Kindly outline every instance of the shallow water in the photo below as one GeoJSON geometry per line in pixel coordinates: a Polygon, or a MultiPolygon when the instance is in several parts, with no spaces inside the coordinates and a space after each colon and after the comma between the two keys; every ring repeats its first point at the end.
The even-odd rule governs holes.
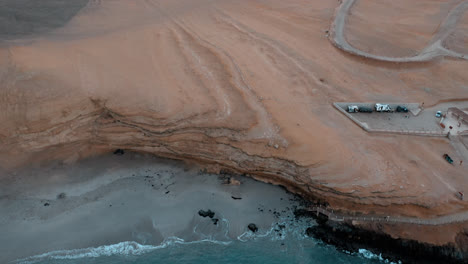
{"type": "Polygon", "coordinates": [[[81,161],[71,166],[65,165],[45,167],[39,170],[27,169],[17,172],[21,177],[0,189],[5,195],[18,198],[5,199],[0,204],[0,260],[15,263],[41,264],[52,263],[255,263],[387,263],[378,256],[364,250],[359,253],[346,253],[305,235],[305,230],[316,223],[311,218],[294,218],[294,209],[304,207],[303,201],[279,187],[256,181],[247,177],[206,174],[177,162],[135,153],[127,153],[123,156],[105,155],[81,161]],[[215,214],[212,218],[199,216],[200,209],[211,209],[215,214]],[[236,177],[241,185],[225,185],[226,177],[236,177]],[[256,223],[258,230],[255,234],[247,228],[250,223],[256,223]],[[60,200],[55,195],[62,192],[67,195],[60,200]],[[44,206],[46,200],[49,204],[44,206]]]}
{"type": "Polygon", "coordinates": [[[173,237],[168,239],[158,246],[142,245],[135,242],[123,242],[113,245],[82,249],[50,252],[18,261],[17,263],[39,264],[52,263],[68,264],[101,263],[138,263],[142,264],[149,263],[270,263],[307,263],[314,264],[341,263],[346,264],[369,263],[391,263],[390,261],[383,259],[378,255],[364,249],[356,253],[342,252],[331,246],[304,235],[305,228],[310,225],[310,220],[286,220],[275,225],[269,230],[260,230],[256,235],[249,231],[244,233],[236,239],[227,241],[218,241],[207,239],[200,241],[185,242],[181,239],[173,237]]]}

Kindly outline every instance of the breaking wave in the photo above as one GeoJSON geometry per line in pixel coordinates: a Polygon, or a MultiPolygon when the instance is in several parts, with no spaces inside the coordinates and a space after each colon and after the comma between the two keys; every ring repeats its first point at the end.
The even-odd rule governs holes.
{"type": "MultiPolygon", "coordinates": [[[[229,222],[225,217],[220,219],[221,236],[216,239],[211,235],[204,234],[198,230],[198,226],[194,226],[193,233],[199,235],[200,240],[190,241],[185,241],[184,239],[174,236],[166,238],[160,245],[143,245],[133,241],[129,241],[121,242],[116,244],[78,249],[52,251],[22,259],[15,261],[19,264],[32,264],[49,260],[69,260],[87,258],[107,257],[117,255],[142,255],[159,249],[163,249],[178,244],[187,245],[199,243],[211,243],[221,245],[228,245],[235,241],[228,238],[229,222]]],[[[284,219],[280,219],[267,230],[260,230],[255,233],[247,231],[238,236],[237,240],[243,242],[265,238],[273,241],[278,240],[283,240],[290,236],[300,240],[307,238],[303,231],[306,224],[299,220],[291,221],[284,219]]]]}
{"type": "Polygon", "coordinates": [[[367,259],[375,260],[379,260],[380,262],[392,264],[399,264],[403,263],[401,261],[395,262],[393,262],[387,259],[384,259],[381,254],[376,254],[366,249],[359,249],[358,252],[359,255],[367,259]]]}
{"type": "Polygon", "coordinates": [[[209,243],[228,245],[230,242],[212,240],[208,239],[187,242],[180,238],[176,237],[169,237],[159,245],[143,245],[133,241],[129,241],[121,242],[116,244],[85,248],[81,249],[63,250],[54,251],[15,261],[20,264],[31,264],[46,260],[65,260],[87,258],[94,258],[106,256],[121,255],[141,255],[159,249],[167,248],[172,245],[179,244],[209,243]]]}
{"type": "MultiPolygon", "coordinates": [[[[137,256],[153,252],[153,251],[170,247],[178,244],[185,245],[205,243],[209,243],[226,246],[237,241],[241,242],[258,241],[281,241],[282,245],[285,240],[291,240],[298,241],[306,239],[309,246],[315,244],[304,232],[306,226],[310,226],[310,222],[299,219],[292,221],[289,219],[280,219],[268,229],[260,230],[256,232],[247,231],[233,239],[228,238],[227,231],[229,228],[229,221],[221,218],[219,227],[221,232],[220,236],[213,236],[209,234],[204,234],[201,225],[199,229],[197,224],[193,229],[193,233],[198,235],[198,240],[190,241],[174,236],[166,238],[160,245],[143,245],[133,241],[129,241],[121,242],[116,244],[78,249],[66,250],[59,250],[33,256],[15,261],[19,264],[27,264],[46,263],[50,261],[71,260],[93,258],[117,256],[137,256]]],[[[387,259],[383,258],[381,254],[376,254],[366,249],[359,249],[358,252],[343,252],[349,255],[376,261],[382,263],[397,264],[401,264],[401,261],[393,262],[387,259]]],[[[298,250],[299,254],[303,251],[298,250]]]]}

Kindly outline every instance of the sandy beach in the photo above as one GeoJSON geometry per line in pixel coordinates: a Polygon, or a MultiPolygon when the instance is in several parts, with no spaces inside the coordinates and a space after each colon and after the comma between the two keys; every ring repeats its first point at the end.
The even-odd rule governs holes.
{"type": "Polygon", "coordinates": [[[186,242],[204,240],[210,240],[227,243],[235,239],[248,238],[252,232],[246,227],[251,223],[255,223],[258,228],[257,234],[269,232],[272,226],[283,217],[291,217],[293,206],[299,205],[293,196],[280,187],[262,183],[245,177],[233,176],[241,185],[232,185],[226,184],[230,176],[201,173],[199,169],[173,160],[159,159],[153,156],[133,153],[126,153],[121,156],[111,154],[88,159],[72,165],[50,164],[40,169],[28,168],[11,174],[3,172],[0,178],[0,231],[1,235],[0,240],[0,263],[8,262],[53,251],[96,247],[130,241],[143,245],[157,246],[175,237],[186,242]],[[213,218],[199,216],[199,210],[212,210],[215,214],[213,218]]]}

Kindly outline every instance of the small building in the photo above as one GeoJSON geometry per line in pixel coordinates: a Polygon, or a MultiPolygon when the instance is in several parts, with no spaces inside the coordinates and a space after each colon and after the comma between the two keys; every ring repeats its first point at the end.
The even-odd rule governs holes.
{"type": "Polygon", "coordinates": [[[455,117],[460,123],[464,123],[464,124],[468,125],[468,114],[467,114],[461,110],[457,108],[453,107],[452,107],[448,109],[448,113],[452,113],[450,114],[455,117]]]}
{"type": "Polygon", "coordinates": [[[464,111],[460,109],[455,107],[451,107],[450,109],[449,107],[444,122],[445,123],[447,127],[451,127],[451,130],[452,128],[454,134],[459,135],[468,135],[468,114],[464,111]]]}

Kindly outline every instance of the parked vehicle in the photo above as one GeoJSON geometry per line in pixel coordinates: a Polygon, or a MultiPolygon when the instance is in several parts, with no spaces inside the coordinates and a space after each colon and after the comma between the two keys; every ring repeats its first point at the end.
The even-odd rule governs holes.
{"type": "Polygon", "coordinates": [[[359,112],[367,113],[371,113],[373,112],[372,108],[368,107],[360,107],[359,110],[359,112]]]}
{"type": "Polygon", "coordinates": [[[438,118],[441,118],[442,116],[442,112],[441,111],[437,111],[435,116],[438,118]]]}
{"type": "Polygon", "coordinates": [[[397,106],[396,111],[398,112],[402,112],[407,113],[408,111],[407,107],[403,106],[397,106]]]}
{"type": "Polygon", "coordinates": [[[359,112],[359,107],[355,105],[351,105],[349,106],[348,107],[348,112],[351,113],[359,112]]]}
{"type": "Polygon", "coordinates": [[[448,154],[444,154],[443,156],[446,161],[451,164],[453,164],[453,160],[448,154]]]}
{"type": "Polygon", "coordinates": [[[378,112],[393,112],[393,110],[388,104],[384,104],[376,103],[375,106],[375,110],[378,112]]]}

